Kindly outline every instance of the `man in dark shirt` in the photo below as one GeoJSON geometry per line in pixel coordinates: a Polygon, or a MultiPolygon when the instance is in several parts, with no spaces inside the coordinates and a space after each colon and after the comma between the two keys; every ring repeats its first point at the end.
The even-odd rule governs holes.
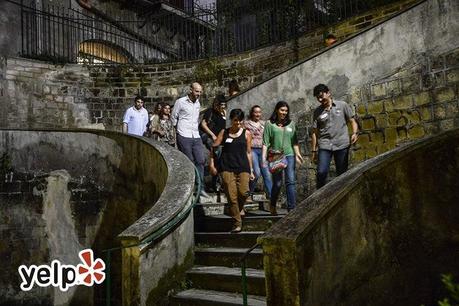
{"type": "Polygon", "coordinates": [[[217,138],[218,134],[226,127],[226,100],[224,96],[220,94],[216,96],[213,102],[212,108],[207,109],[204,114],[201,122],[200,127],[202,133],[201,137],[204,143],[208,150],[210,150],[213,143],[217,138]]]}

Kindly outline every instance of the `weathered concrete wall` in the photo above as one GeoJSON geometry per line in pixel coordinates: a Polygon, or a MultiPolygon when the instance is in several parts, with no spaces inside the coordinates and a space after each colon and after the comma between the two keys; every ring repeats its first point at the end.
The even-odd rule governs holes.
{"type": "Polygon", "coordinates": [[[18,6],[3,0],[0,4],[0,56],[17,56],[21,50],[21,39],[17,39],[21,36],[21,29],[20,10],[18,6]]]}
{"type": "MultiPolygon", "coordinates": [[[[145,141],[122,134],[100,131],[77,132],[33,131],[10,131],[0,132],[1,175],[0,192],[0,216],[2,223],[0,234],[0,259],[6,263],[0,278],[0,304],[14,305],[19,303],[64,305],[71,302],[87,305],[97,305],[106,298],[104,284],[90,288],[79,286],[65,293],[49,288],[35,288],[29,292],[21,292],[19,288],[20,281],[17,269],[19,265],[46,264],[57,258],[67,264],[78,263],[78,251],[85,248],[92,248],[97,256],[106,259],[100,251],[120,244],[117,236],[133,224],[134,232],[141,227],[143,235],[147,235],[175,216],[180,209],[189,205],[192,192],[194,174],[192,166],[178,151],[172,152],[168,146],[145,141]],[[174,191],[179,191],[188,201],[178,202],[166,209],[164,203],[170,201],[174,191]],[[187,179],[178,186],[165,186],[173,180],[172,173],[177,173],[187,179]],[[180,172],[190,170],[188,176],[180,172]],[[142,226],[135,225],[138,219],[142,226]],[[168,162],[164,158],[165,154],[169,157],[168,162]]],[[[112,253],[112,301],[116,304],[121,304],[121,288],[122,264],[121,251],[112,253]]],[[[187,253],[192,246],[194,239],[184,236],[179,238],[187,241],[181,251],[187,253]]],[[[177,236],[171,236],[173,240],[164,249],[179,247],[174,240],[177,236]]],[[[184,259],[176,264],[183,264],[184,259]]],[[[143,289],[151,291],[151,287],[143,289]]]]}
{"type": "Polygon", "coordinates": [[[0,171],[3,179],[0,188],[1,197],[2,233],[0,259],[7,264],[1,273],[0,302],[13,305],[24,301],[30,304],[39,304],[45,301],[51,305],[66,305],[75,298],[86,304],[92,304],[94,294],[91,289],[74,287],[65,293],[56,288],[35,288],[29,292],[21,292],[19,288],[20,280],[17,269],[19,265],[44,264],[56,259],[68,264],[79,264],[78,251],[102,242],[106,243],[110,241],[110,237],[100,237],[100,227],[106,216],[105,212],[109,204],[122,154],[122,149],[112,140],[87,133],[78,134],[73,137],[62,133],[53,133],[2,131],[0,144],[3,166],[0,171]]]}
{"type": "Polygon", "coordinates": [[[458,248],[459,226],[457,222],[459,197],[459,128],[399,148],[362,163],[309,197],[296,209],[272,227],[258,240],[263,245],[268,305],[433,305],[446,294],[441,283],[441,274],[448,273],[459,276],[459,265],[456,259],[458,248]]]}
{"type": "MultiPolygon", "coordinates": [[[[163,170],[157,170],[156,175],[163,179],[161,183],[164,188],[160,198],[156,201],[155,205],[138,220],[118,236],[123,246],[139,245],[122,250],[123,305],[165,305],[169,294],[175,289],[180,288],[185,277],[185,271],[193,265],[194,227],[192,210],[195,175],[194,167],[184,155],[177,150],[173,150],[166,144],[157,142],[156,147],[166,159],[167,168],[172,170],[165,175],[163,170]],[[163,232],[159,237],[156,232],[163,232]]],[[[152,164],[146,161],[145,167],[152,164]]]]}
{"type": "Polygon", "coordinates": [[[140,297],[140,305],[167,305],[168,301],[167,297],[170,293],[172,289],[183,289],[183,283],[185,279],[186,270],[193,265],[194,230],[193,213],[190,213],[189,217],[172,233],[158,243],[152,243],[141,250],[140,263],[140,269],[139,273],[141,278],[140,297]]]}

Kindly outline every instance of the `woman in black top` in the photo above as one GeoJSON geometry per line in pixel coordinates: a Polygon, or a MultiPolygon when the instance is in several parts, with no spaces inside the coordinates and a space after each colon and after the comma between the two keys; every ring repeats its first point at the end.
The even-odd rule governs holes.
{"type": "Polygon", "coordinates": [[[226,123],[226,100],[224,96],[220,94],[216,96],[213,102],[212,107],[207,109],[204,113],[202,120],[200,124],[201,136],[203,142],[209,151],[213,143],[216,139],[221,130],[225,129],[226,123]]]}
{"type": "Polygon", "coordinates": [[[213,152],[211,152],[210,163],[209,167],[212,174],[215,175],[219,172],[221,173],[226,196],[230,205],[230,214],[234,221],[232,232],[240,232],[242,228],[241,211],[243,211],[244,205],[248,196],[249,186],[249,181],[254,179],[251,155],[251,142],[252,138],[250,132],[243,128],[244,112],[239,109],[233,109],[230,114],[231,123],[231,127],[220,132],[213,146],[214,148],[223,143],[222,153],[217,162],[213,152]]]}

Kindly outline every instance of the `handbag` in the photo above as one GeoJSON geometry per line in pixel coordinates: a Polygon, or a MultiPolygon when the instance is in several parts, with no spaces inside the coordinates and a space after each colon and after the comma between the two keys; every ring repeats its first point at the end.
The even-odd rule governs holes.
{"type": "MultiPolygon", "coordinates": [[[[274,174],[279,172],[286,168],[287,168],[287,159],[283,151],[284,150],[281,150],[269,149],[267,158],[268,162],[268,168],[271,173],[274,174]]],[[[283,132],[281,148],[283,146],[285,132],[285,128],[283,128],[283,132]]]]}

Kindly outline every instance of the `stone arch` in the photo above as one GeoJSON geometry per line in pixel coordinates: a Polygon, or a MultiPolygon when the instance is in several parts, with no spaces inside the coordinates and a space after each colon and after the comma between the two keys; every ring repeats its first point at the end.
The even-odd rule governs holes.
{"type": "Polygon", "coordinates": [[[124,64],[131,62],[134,60],[133,56],[124,48],[111,42],[103,40],[92,39],[84,41],[79,44],[78,49],[79,62],[83,62],[87,61],[94,62],[98,61],[103,62],[121,63],[124,64]]]}

